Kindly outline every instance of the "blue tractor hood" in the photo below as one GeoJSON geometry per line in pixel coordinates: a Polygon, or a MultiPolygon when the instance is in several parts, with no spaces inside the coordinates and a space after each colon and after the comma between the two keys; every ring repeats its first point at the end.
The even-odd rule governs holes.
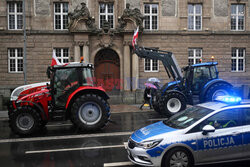
{"type": "Polygon", "coordinates": [[[148,138],[165,133],[170,132],[178,130],[167,126],[162,122],[164,121],[160,121],[160,122],[155,123],[140,129],[136,131],[132,134],[131,139],[138,143],[148,138]]]}

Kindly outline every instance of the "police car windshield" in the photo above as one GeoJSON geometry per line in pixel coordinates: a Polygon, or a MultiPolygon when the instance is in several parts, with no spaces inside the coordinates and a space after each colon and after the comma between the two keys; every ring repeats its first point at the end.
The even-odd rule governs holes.
{"type": "Polygon", "coordinates": [[[178,129],[182,129],[186,128],[191,125],[193,124],[200,119],[210,113],[214,111],[215,110],[213,110],[199,106],[195,106],[190,108],[189,108],[171,117],[167,120],[163,121],[165,125],[166,125],[173,128],[178,129]]]}

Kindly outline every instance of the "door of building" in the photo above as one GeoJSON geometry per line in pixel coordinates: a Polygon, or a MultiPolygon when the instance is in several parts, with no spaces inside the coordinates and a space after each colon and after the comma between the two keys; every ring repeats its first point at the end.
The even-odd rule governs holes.
{"type": "Polygon", "coordinates": [[[111,49],[104,49],[100,51],[99,51],[96,56],[95,59],[95,75],[97,84],[102,86],[106,91],[111,91],[116,92],[114,91],[119,91],[121,86],[120,85],[120,61],[119,57],[116,52],[111,49]]]}

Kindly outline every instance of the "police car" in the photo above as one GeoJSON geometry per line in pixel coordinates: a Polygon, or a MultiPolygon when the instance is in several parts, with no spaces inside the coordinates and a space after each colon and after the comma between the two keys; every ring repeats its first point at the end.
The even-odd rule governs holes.
{"type": "Polygon", "coordinates": [[[250,157],[250,104],[235,104],[240,102],[241,98],[227,97],[218,97],[217,99],[228,102],[227,103],[218,101],[204,103],[189,108],[173,116],[167,120],[158,122],[145,127],[134,132],[129,139],[127,149],[128,157],[133,163],[144,166],[184,167],[189,167],[193,165],[197,165],[233,161],[249,159],[250,157]]]}

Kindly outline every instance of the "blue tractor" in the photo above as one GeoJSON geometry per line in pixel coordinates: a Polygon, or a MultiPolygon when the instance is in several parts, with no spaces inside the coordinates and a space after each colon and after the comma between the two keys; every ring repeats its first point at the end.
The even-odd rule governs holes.
{"type": "Polygon", "coordinates": [[[156,90],[153,90],[151,95],[152,101],[151,99],[154,110],[168,117],[173,115],[178,112],[185,109],[187,104],[191,104],[191,105],[215,100],[216,96],[229,95],[234,94],[233,87],[231,84],[224,80],[219,78],[217,68],[216,69],[217,62],[210,62],[191,65],[185,67],[181,69],[178,64],[172,52],[164,51],[156,49],[135,46],[134,52],[141,58],[158,60],[162,62],[169,77],[172,81],[167,83],[161,87],[156,90]]]}

